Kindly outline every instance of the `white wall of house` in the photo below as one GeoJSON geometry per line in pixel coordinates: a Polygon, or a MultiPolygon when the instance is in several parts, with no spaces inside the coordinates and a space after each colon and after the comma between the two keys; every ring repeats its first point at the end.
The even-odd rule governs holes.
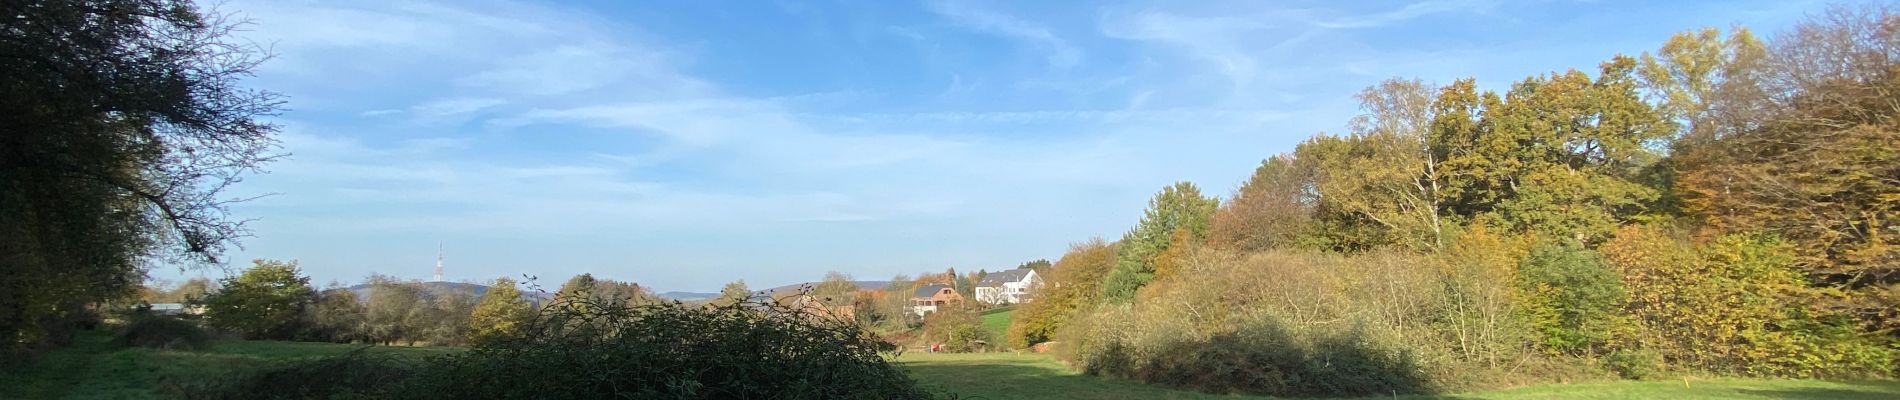
{"type": "Polygon", "coordinates": [[[988,287],[980,286],[975,289],[978,301],[995,304],[1009,303],[1013,304],[1026,302],[1032,299],[1030,293],[1041,280],[1036,272],[1031,270],[1021,280],[1001,283],[1001,285],[988,287]]]}
{"type": "Polygon", "coordinates": [[[1003,290],[1000,286],[992,287],[981,286],[974,288],[978,301],[986,303],[1002,303],[1005,298],[1002,295],[1003,290]]]}

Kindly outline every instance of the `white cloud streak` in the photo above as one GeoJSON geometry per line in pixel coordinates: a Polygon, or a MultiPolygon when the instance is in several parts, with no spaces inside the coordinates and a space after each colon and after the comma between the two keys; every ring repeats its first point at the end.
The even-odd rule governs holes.
{"type": "Polygon", "coordinates": [[[1083,55],[1082,51],[1054,33],[1050,28],[1008,14],[982,9],[965,2],[949,0],[936,0],[926,3],[931,11],[951,20],[960,26],[979,31],[995,34],[1028,42],[1039,50],[1048,52],[1047,61],[1050,66],[1061,68],[1071,68],[1082,62],[1083,55]]]}
{"type": "MultiPolygon", "coordinates": [[[[894,274],[893,259],[942,263],[1015,257],[1030,248],[1052,257],[1065,242],[1124,230],[1153,189],[1179,179],[1197,180],[1214,192],[1237,183],[1258,159],[1313,131],[1300,121],[1329,116],[1281,106],[1269,89],[1318,75],[1271,59],[1331,39],[1332,28],[1369,28],[1451,10],[1453,3],[1350,18],[1211,16],[1156,7],[1100,14],[1094,26],[1061,26],[959,2],[933,1],[925,9],[966,32],[1012,39],[1056,72],[1027,77],[976,71],[940,75],[948,88],[927,88],[921,108],[883,108],[896,96],[873,87],[821,88],[818,93],[774,93],[760,88],[723,86],[717,78],[692,69],[698,48],[652,37],[632,27],[557,8],[504,2],[309,3],[267,2],[234,5],[258,18],[260,39],[277,44],[283,58],[263,73],[263,85],[284,88],[295,100],[283,146],[296,155],[244,189],[285,194],[244,206],[258,213],[262,248],[299,252],[349,252],[390,241],[461,235],[556,243],[548,248],[478,249],[481,255],[508,260],[512,252],[579,252],[604,265],[620,259],[670,259],[689,266],[747,264],[719,281],[788,263],[807,266],[860,259],[851,267],[894,274]],[[995,95],[995,79],[1021,90],[1070,93],[1077,103],[1043,99],[1041,108],[935,107],[929,101],[995,95]],[[1056,32],[1078,32],[1147,45],[1113,49],[1140,66],[1108,73],[1093,70],[1091,39],[1056,32]],[[642,242],[656,254],[568,247],[577,240],[642,242]],[[687,253],[710,243],[760,256],[687,253]],[[784,259],[762,255],[776,246],[794,247],[784,259]],[[861,238],[875,243],[829,243],[836,238],[861,238]]],[[[948,33],[881,24],[892,35],[919,42],[945,40],[948,33]]],[[[351,270],[320,278],[351,278],[363,271],[351,270]]],[[[640,275],[674,271],[654,266],[640,275]]],[[[497,269],[548,267],[505,264],[497,269]]]]}

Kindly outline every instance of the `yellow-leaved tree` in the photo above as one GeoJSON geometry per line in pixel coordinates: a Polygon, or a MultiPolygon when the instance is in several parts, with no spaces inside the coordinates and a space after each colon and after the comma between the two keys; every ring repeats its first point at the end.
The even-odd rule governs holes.
{"type": "Polygon", "coordinates": [[[484,294],[472,312],[470,339],[471,343],[485,343],[519,334],[523,324],[532,316],[531,305],[523,298],[515,280],[504,277],[496,280],[484,294]]]}

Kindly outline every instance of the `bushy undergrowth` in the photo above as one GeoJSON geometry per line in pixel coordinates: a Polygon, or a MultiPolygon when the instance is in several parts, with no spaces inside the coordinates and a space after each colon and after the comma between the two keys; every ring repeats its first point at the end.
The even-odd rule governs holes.
{"type": "Polygon", "coordinates": [[[1292,396],[1339,396],[1429,392],[1610,378],[1649,379],[1676,373],[1847,379],[1891,377],[1895,351],[1889,340],[1857,330],[1850,319],[1825,307],[1833,292],[1813,286],[1792,267],[1787,245],[1771,236],[1729,235],[1699,243],[1678,239],[1655,227],[1626,228],[1598,250],[1493,231],[1476,224],[1451,236],[1438,254],[1377,250],[1347,255],[1283,250],[1250,253],[1205,247],[1182,255],[1177,272],[1159,275],[1130,305],[1100,304],[1068,321],[1057,337],[1059,355],[1090,373],[1218,392],[1242,392],[1292,396]]]}
{"type": "Polygon", "coordinates": [[[448,398],[722,398],[897,399],[930,397],[903,372],[890,364],[878,352],[880,342],[856,325],[807,310],[745,303],[709,308],[694,308],[668,302],[631,305],[567,302],[554,304],[527,328],[525,335],[444,358],[416,384],[416,394],[448,398]]]}
{"type": "Polygon", "coordinates": [[[289,365],[273,371],[243,376],[204,391],[203,398],[369,398],[448,399],[644,398],[691,399],[761,398],[778,399],[917,399],[934,397],[879,353],[881,342],[858,326],[817,311],[765,303],[742,303],[701,308],[667,301],[633,304],[595,302],[579,296],[550,304],[515,337],[498,338],[462,352],[411,364],[359,355],[289,365]],[[362,375],[327,376],[299,371],[325,368],[366,370],[362,375]],[[287,392],[271,381],[296,381],[287,392]]]}
{"type": "Polygon", "coordinates": [[[1392,350],[1366,340],[1362,332],[1351,331],[1332,333],[1297,333],[1272,320],[1260,320],[1233,331],[1220,332],[1204,338],[1181,338],[1128,345],[1109,343],[1091,354],[1087,364],[1092,373],[1127,377],[1149,382],[1223,393],[1262,393],[1284,396],[1312,397],[1381,395],[1430,392],[1433,388],[1407,352],[1392,350]]]}
{"type": "Polygon", "coordinates": [[[1606,368],[1627,379],[1646,379],[1655,377],[1659,372],[1663,363],[1661,355],[1654,351],[1646,350],[1623,350],[1612,353],[1603,359],[1606,368]]]}
{"type": "MultiPolygon", "coordinates": [[[[1338,317],[1356,307],[1351,299],[1357,293],[1337,274],[1321,273],[1340,270],[1337,259],[1329,256],[1253,255],[1205,251],[1194,253],[1182,261],[1182,270],[1144,289],[1141,300],[1130,306],[1105,305],[1075,320],[1061,331],[1059,355],[1081,365],[1085,372],[1221,393],[1238,392],[1293,396],[1341,396],[1431,392],[1436,387],[1416,363],[1416,357],[1390,338],[1395,326],[1369,313],[1357,321],[1338,317]]],[[[1411,285],[1403,275],[1387,275],[1389,285],[1411,285]]],[[[1394,306],[1385,311],[1400,312],[1405,308],[1394,306]]]]}
{"type": "Polygon", "coordinates": [[[1058,356],[1077,364],[1086,372],[1222,393],[1240,392],[1290,396],[1347,396],[1428,393],[1467,387],[1473,382],[1497,379],[1473,371],[1495,371],[1490,360],[1525,362],[1536,355],[1510,351],[1502,320],[1509,315],[1494,304],[1493,288],[1509,288],[1510,279],[1481,285],[1459,266],[1440,266],[1433,259],[1399,252],[1376,252],[1354,256],[1312,253],[1244,253],[1203,249],[1186,254],[1178,273],[1163,277],[1144,289],[1135,305],[1103,305],[1072,320],[1058,335],[1058,356]]]}
{"type": "Polygon", "coordinates": [[[128,317],[125,325],[120,328],[116,340],[118,344],[172,350],[196,350],[206,348],[213,336],[195,322],[168,316],[155,315],[144,312],[136,312],[128,317]]]}
{"type": "Polygon", "coordinates": [[[995,345],[999,343],[990,331],[984,328],[978,313],[955,306],[944,306],[938,311],[925,316],[924,332],[923,336],[928,343],[943,343],[943,350],[949,352],[979,352],[993,350],[995,345]]]}
{"type": "Polygon", "coordinates": [[[1857,329],[1852,316],[1828,307],[1841,294],[1836,290],[1814,286],[1793,266],[1793,246],[1770,235],[1726,235],[1704,243],[1687,242],[1658,227],[1630,226],[1602,247],[1608,261],[1622,272],[1624,283],[1633,289],[1621,312],[1635,316],[1627,329],[1634,332],[1622,340],[1621,347],[1655,352],[1668,364],[1719,373],[1752,376],[1852,379],[1892,376],[1899,355],[1891,339],[1857,329]]]}

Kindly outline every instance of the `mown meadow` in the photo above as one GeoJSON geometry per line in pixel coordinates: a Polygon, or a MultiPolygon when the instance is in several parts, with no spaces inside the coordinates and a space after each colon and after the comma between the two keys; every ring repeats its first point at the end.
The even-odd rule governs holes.
{"type": "MultiPolygon", "coordinates": [[[[221,340],[200,351],[164,350],[118,345],[107,332],[83,332],[74,345],[44,354],[31,368],[0,376],[0,399],[169,399],[170,387],[239,371],[304,359],[335,356],[353,352],[372,352],[419,360],[463,350],[452,347],[373,346],[306,342],[221,340]]],[[[1133,381],[1083,375],[1042,354],[999,352],[959,354],[905,354],[894,361],[923,385],[970,399],[1266,399],[1272,397],[1212,394],[1150,385],[1133,381]]],[[[1884,399],[1900,397],[1900,381],[1839,382],[1800,380],[1700,379],[1686,380],[1604,382],[1538,386],[1494,391],[1426,396],[1402,396],[1408,399],[1631,399],[1654,398],[1689,399],[1884,399]]]]}

